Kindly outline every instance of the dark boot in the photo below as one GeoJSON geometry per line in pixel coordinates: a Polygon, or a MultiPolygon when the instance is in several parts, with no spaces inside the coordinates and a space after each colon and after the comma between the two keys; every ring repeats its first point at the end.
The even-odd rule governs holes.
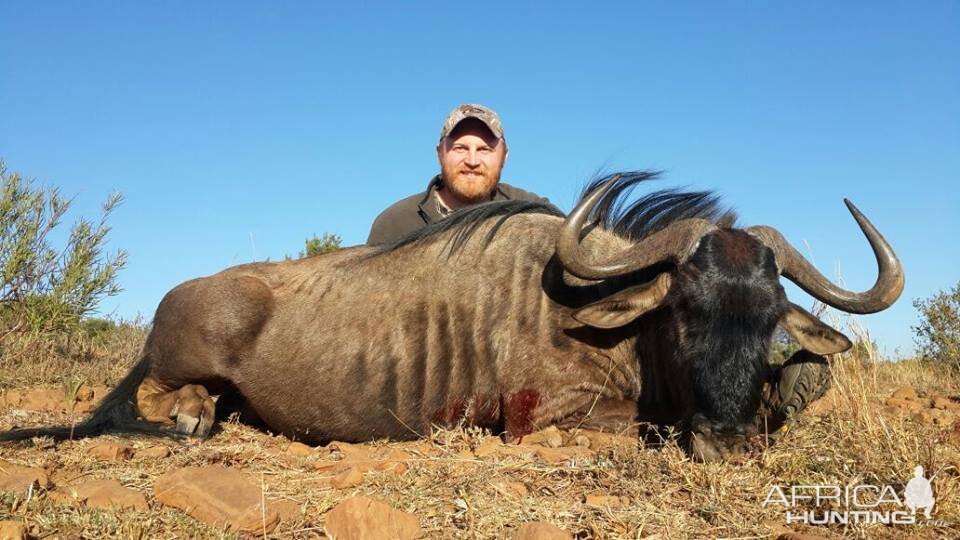
{"type": "Polygon", "coordinates": [[[759,420],[761,433],[766,432],[771,439],[775,440],[789,429],[795,417],[811,403],[824,395],[831,382],[830,366],[824,357],[805,350],[800,350],[792,355],[784,364],[772,368],[769,384],[765,389],[759,420]]]}

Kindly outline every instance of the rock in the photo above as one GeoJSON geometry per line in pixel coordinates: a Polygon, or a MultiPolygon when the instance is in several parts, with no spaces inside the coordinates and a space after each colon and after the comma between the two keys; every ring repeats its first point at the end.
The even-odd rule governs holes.
{"type": "Polygon", "coordinates": [[[482,441],[476,447],[473,452],[476,457],[481,458],[487,457],[496,454],[503,445],[500,437],[484,437],[482,441]]]}
{"type": "Polygon", "coordinates": [[[282,500],[280,501],[274,501],[269,504],[275,510],[276,510],[282,522],[291,522],[299,520],[303,517],[302,505],[290,500],[282,500]]]}
{"type": "Polygon", "coordinates": [[[96,444],[87,449],[87,454],[93,457],[104,460],[113,461],[121,461],[131,458],[134,454],[134,449],[127,445],[107,442],[96,444]]]}
{"type": "Polygon", "coordinates": [[[616,449],[628,451],[637,449],[639,445],[639,438],[635,436],[628,436],[589,430],[583,430],[582,435],[586,436],[590,441],[590,449],[597,451],[604,449],[616,449]]]}
{"type": "Polygon", "coordinates": [[[109,388],[102,386],[92,386],[84,385],[77,391],[76,398],[76,402],[74,405],[74,411],[80,413],[88,413],[93,411],[105,395],[109,392],[109,388]]]}
{"type": "Polygon", "coordinates": [[[248,479],[238,470],[222,466],[203,466],[178,469],[165,474],[156,481],[154,491],[158,502],[180,509],[196,519],[215,526],[226,525],[233,530],[261,534],[270,533],[280,521],[279,513],[269,505],[261,504],[262,495],[260,487],[248,479]]]}
{"type": "Polygon", "coordinates": [[[402,446],[413,452],[414,452],[424,457],[434,457],[439,455],[442,453],[440,449],[430,441],[421,441],[414,443],[408,443],[402,446]]]}
{"type": "Polygon", "coordinates": [[[298,442],[293,442],[286,448],[285,453],[288,455],[298,457],[304,457],[312,455],[314,452],[314,448],[305,444],[298,442]]]}
{"type": "Polygon", "coordinates": [[[355,461],[372,459],[372,453],[370,448],[364,445],[356,444],[334,441],[327,445],[327,449],[339,451],[344,459],[350,459],[355,461]]]}
{"type": "Polygon", "coordinates": [[[50,494],[51,500],[73,504],[78,506],[83,505],[90,508],[111,509],[131,509],[139,511],[145,511],[149,509],[146,500],[142,494],[135,490],[122,486],[117,480],[91,480],[78,484],[60,488],[50,494]]]}
{"type": "Polygon", "coordinates": [[[47,471],[41,468],[20,466],[0,460],[0,492],[9,492],[21,494],[27,493],[30,489],[49,488],[51,484],[47,471]]]}
{"type": "Polygon", "coordinates": [[[582,434],[577,434],[572,440],[572,445],[582,447],[589,448],[591,444],[590,438],[582,434]]]}
{"type": "Polygon", "coordinates": [[[385,472],[399,476],[405,473],[409,469],[408,465],[404,462],[398,462],[388,461],[376,466],[376,470],[385,472]]]}
{"type": "Polygon", "coordinates": [[[342,540],[404,540],[418,538],[423,534],[417,516],[397,510],[385,503],[361,496],[345,499],[326,514],[324,528],[327,536],[342,540]]]}
{"type": "Polygon", "coordinates": [[[819,535],[805,534],[790,532],[781,534],[777,538],[777,540],[828,540],[828,538],[819,535]]]}
{"type": "Polygon", "coordinates": [[[499,448],[497,453],[501,456],[512,456],[524,459],[530,459],[534,457],[538,449],[543,447],[521,445],[505,444],[499,448]]]}
{"type": "Polygon", "coordinates": [[[552,448],[557,448],[563,446],[563,438],[562,434],[556,426],[551,426],[543,430],[522,437],[519,443],[526,445],[537,445],[552,448]]]}
{"type": "Polygon", "coordinates": [[[407,463],[412,459],[411,455],[404,451],[394,448],[389,451],[386,456],[383,457],[381,462],[377,463],[374,467],[374,469],[397,475],[403,475],[409,468],[407,463]]]}
{"type": "Polygon", "coordinates": [[[610,495],[594,494],[589,494],[585,496],[584,502],[587,506],[596,507],[621,508],[630,504],[630,501],[628,497],[623,497],[610,495]]]}
{"type": "Polygon", "coordinates": [[[918,400],[918,395],[915,389],[911,387],[901,387],[893,392],[891,398],[903,399],[904,400],[918,400]]]}
{"type": "Polygon", "coordinates": [[[932,406],[937,409],[943,410],[956,411],[960,411],[960,403],[955,402],[945,397],[938,396],[933,398],[932,402],[932,406]]]}
{"type": "Polygon", "coordinates": [[[506,482],[501,482],[495,485],[502,491],[520,497],[524,497],[529,495],[529,490],[524,483],[516,481],[510,481],[506,482]]]}
{"type": "Polygon", "coordinates": [[[134,455],[139,459],[162,459],[170,456],[171,452],[166,446],[153,446],[137,450],[134,455]]]}
{"type": "Polygon", "coordinates": [[[330,480],[330,485],[335,488],[340,489],[345,489],[355,487],[361,485],[363,482],[363,473],[358,467],[353,467],[338,474],[330,480]]]}
{"type": "Polygon", "coordinates": [[[20,405],[19,404],[22,396],[22,391],[17,389],[4,389],[0,394],[0,404],[5,408],[14,408],[20,405]]]}
{"type": "Polygon", "coordinates": [[[51,389],[40,388],[28,390],[22,394],[18,408],[34,411],[65,411],[67,408],[64,391],[57,389],[51,389]]]}
{"type": "Polygon", "coordinates": [[[572,540],[572,535],[561,529],[549,523],[541,522],[529,522],[520,526],[513,536],[513,540],[572,540]]]}
{"type": "Polygon", "coordinates": [[[552,448],[536,448],[536,454],[538,458],[548,463],[557,464],[565,462],[571,459],[586,457],[594,454],[590,449],[577,446],[572,447],[552,448]]]}
{"type": "Polygon", "coordinates": [[[8,520],[0,521],[0,540],[24,540],[26,537],[26,528],[23,522],[8,520]]]}
{"type": "Polygon", "coordinates": [[[891,412],[897,413],[900,412],[914,412],[922,410],[924,408],[922,403],[916,400],[907,400],[907,399],[891,397],[887,399],[884,403],[887,409],[891,412]]]}
{"type": "Polygon", "coordinates": [[[94,391],[89,385],[83,384],[77,391],[75,397],[78,402],[92,401],[94,395],[94,391]]]}
{"type": "Polygon", "coordinates": [[[931,425],[951,425],[954,420],[954,415],[949,411],[937,409],[923,409],[913,415],[914,422],[915,421],[922,424],[931,425]]]}

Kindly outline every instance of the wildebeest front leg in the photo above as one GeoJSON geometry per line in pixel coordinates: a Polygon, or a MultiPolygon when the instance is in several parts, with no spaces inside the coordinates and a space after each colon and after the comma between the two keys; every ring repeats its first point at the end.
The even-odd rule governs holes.
{"type": "Polygon", "coordinates": [[[197,384],[189,384],[169,391],[155,379],[148,377],[140,386],[137,396],[137,405],[141,415],[148,421],[172,424],[172,419],[176,420],[176,431],[182,434],[204,438],[209,435],[215,418],[215,401],[204,386],[197,384]]]}
{"type": "Polygon", "coordinates": [[[590,430],[621,434],[621,435],[639,437],[637,417],[638,406],[636,401],[607,398],[600,398],[590,404],[588,408],[584,410],[583,414],[577,415],[561,426],[567,428],[577,427],[590,430]]]}

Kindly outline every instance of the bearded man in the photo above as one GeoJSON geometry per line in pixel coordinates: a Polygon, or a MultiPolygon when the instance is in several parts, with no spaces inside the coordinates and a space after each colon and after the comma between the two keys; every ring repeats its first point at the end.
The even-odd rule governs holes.
{"type": "Polygon", "coordinates": [[[424,192],[407,197],[388,207],[374,221],[366,245],[374,245],[388,243],[429,224],[441,220],[457,209],[493,200],[519,200],[549,203],[545,198],[500,182],[500,175],[508,154],[508,149],[500,119],[496,112],[482,105],[466,104],[457,107],[447,117],[441,129],[439,142],[436,149],[441,172],[432,179],[424,192]]]}

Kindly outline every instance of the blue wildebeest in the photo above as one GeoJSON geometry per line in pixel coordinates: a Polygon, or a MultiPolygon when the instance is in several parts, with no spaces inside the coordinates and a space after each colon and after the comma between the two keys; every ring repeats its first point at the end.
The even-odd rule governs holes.
{"type": "Polygon", "coordinates": [[[720,459],[755,434],[771,339],[778,323],[809,352],[825,356],[851,347],[848,339],[787,299],[778,278],[783,275],[826,304],[851,313],[872,313],[891,306],[904,287],[901,265],[885,239],[851,203],[846,203],[875,252],[880,272],[874,287],[860,294],[843,290],[821,275],[774,228],[738,228],[710,194],[659,191],[627,204],[624,195],[654,173],[625,173],[593,182],[568,218],[538,203],[509,201],[485,204],[460,212],[386,247],[356,247],[298,261],[246,264],[178,285],[161,300],[139,362],[85,422],[75,427],[16,430],[0,435],[0,439],[21,439],[37,435],[88,436],[107,431],[162,431],[207,437],[214,422],[215,394],[238,391],[270,429],[307,441],[405,439],[429,432],[431,426],[465,423],[491,429],[513,439],[549,424],[618,431],[644,421],[673,425],[686,432],[696,457],[720,459]]]}

